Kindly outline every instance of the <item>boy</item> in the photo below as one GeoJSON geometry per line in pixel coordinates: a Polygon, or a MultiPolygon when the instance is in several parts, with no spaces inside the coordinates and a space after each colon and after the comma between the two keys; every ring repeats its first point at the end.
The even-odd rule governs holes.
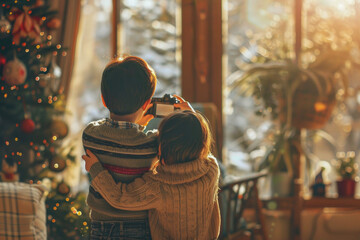
{"type": "MultiPolygon", "coordinates": [[[[102,75],[101,88],[102,99],[104,106],[110,110],[110,118],[98,120],[90,123],[83,132],[83,144],[85,149],[89,149],[98,157],[105,168],[109,170],[115,180],[129,183],[149,170],[150,166],[157,156],[157,131],[143,132],[144,126],[154,117],[150,115],[144,116],[150,105],[151,99],[155,91],[157,79],[153,70],[143,59],[133,56],[129,56],[119,60],[114,61],[107,65],[102,75]]],[[[150,234],[147,211],[124,211],[113,208],[90,186],[87,202],[91,210],[90,215],[92,222],[91,240],[113,235],[127,239],[150,239],[150,234]]]]}

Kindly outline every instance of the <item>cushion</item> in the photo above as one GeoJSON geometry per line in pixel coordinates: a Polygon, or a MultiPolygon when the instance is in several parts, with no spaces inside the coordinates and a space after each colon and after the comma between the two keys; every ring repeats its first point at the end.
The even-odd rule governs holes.
{"type": "Polygon", "coordinates": [[[15,239],[30,240],[34,239],[39,240],[45,240],[47,236],[46,227],[46,215],[44,194],[44,190],[42,186],[34,184],[21,183],[15,182],[0,182],[0,239],[15,239]]]}

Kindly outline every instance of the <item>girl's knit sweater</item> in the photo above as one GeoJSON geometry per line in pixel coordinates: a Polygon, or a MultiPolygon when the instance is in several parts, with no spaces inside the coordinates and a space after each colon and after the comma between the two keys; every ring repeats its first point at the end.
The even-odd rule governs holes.
{"type": "Polygon", "coordinates": [[[152,238],[157,239],[195,239],[202,240],[217,239],[220,231],[220,214],[218,200],[217,196],[218,192],[219,169],[215,159],[211,157],[207,159],[199,159],[186,163],[171,165],[159,165],[154,172],[145,173],[142,177],[129,184],[121,183],[116,183],[107,170],[105,170],[99,162],[95,163],[90,169],[90,173],[93,178],[92,185],[104,198],[113,207],[132,211],[149,209],[149,220],[152,238]]]}

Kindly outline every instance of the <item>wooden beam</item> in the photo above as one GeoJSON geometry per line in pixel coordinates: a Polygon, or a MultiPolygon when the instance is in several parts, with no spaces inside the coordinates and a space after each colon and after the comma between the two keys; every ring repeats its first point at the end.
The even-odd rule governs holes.
{"type": "Polygon", "coordinates": [[[120,13],[119,9],[119,1],[117,0],[112,0],[113,10],[112,9],[111,24],[112,24],[111,27],[112,28],[111,35],[111,52],[113,57],[117,57],[118,53],[118,30],[117,32],[118,27],[117,27],[119,20],[120,13]]]}
{"type": "Polygon", "coordinates": [[[206,102],[215,104],[218,110],[218,122],[221,127],[221,131],[218,137],[221,141],[217,143],[222,150],[223,137],[222,126],[222,60],[223,51],[222,40],[222,5],[221,0],[182,0],[182,19],[181,23],[182,37],[182,64],[181,68],[182,72],[182,96],[191,102],[204,103],[206,102]]]}
{"type": "Polygon", "coordinates": [[[193,73],[195,72],[194,53],[194,46],[195,30],[193,22],[194,22],[194,0],[183,0],[181,7],[182,12],[181,17],[182,50],[181,52],[182,56],[181,65],[181,69],[182,75],[181,80],[182,96],[187,100],[191,102],[197,101],[196,100],[195,78],[193,73]]]}

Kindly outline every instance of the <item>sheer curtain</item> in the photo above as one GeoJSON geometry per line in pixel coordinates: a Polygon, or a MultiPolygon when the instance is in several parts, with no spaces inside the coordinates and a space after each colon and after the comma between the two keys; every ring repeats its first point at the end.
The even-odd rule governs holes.
{"type": "Polygon", "coordinates": [[[104,0],[100,1],[90,0],[82,0],[81,15],[78,37],[77,40],[77,47],[75,55],[74,68],[67,101],[68,119],[70,130],[72,144],[76,146],[76,152],[77,160],[75,165],[67,177],[68,182],[80,188],[87,184],[87,180],[81,181],[85,174],[79,174],[79,172],[85,173],[81,159],[83,152],[81,137],[83,129],[89,122],[99,118],[99,116],[106,117],[109,112],[102,106],[100,94],[100,84],[102,71],[111,57],[110,48],[111,22],[110,18],[112,9],[111,0],[104,0]]]}

